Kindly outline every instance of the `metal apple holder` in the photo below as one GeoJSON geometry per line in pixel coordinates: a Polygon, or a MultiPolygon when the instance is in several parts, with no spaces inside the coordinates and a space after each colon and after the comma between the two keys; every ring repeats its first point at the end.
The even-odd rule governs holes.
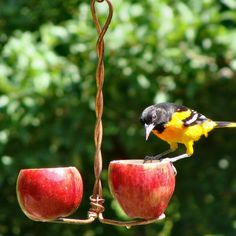
{"type": "Polygon", "coordinates": [[[94,167],[95,181],[92,194],[90,197],[90,208],[86,219],[78,219],[68,218],[64,217],[53,220],[47,221],[50,222],[57,223],[80,224],[87,224],[91,223],[97,219],[102,223],[112,225],[129,227],[139,225],[143,225],[148,224],[164,219],[166,215],[162,214],[157,218],[153,219],[140,219],[128,221],[120,221],[107,219],[102,215],[105,209],[103,205],[104,204],[104,200],[102,196],[102,185],[101,181],[102,163],[102,157],[101,148],[103,133],[102,119],[103,109],[103,96],[104,70],[104,42],[103,38],[110,24],[112,17],[113,13],[113,9],[112,4],[110,0],[91,0],[90,4],[92,16],[95,24],[98,36],[96,47],[97,51],[98,61],[96,73],[96,83],[97,87],[96,102],[96,122],[94,136],[96,150],[94,160],[94,167]],[[98,18],[96,14],[95,3],[101,3],[106,2],[108,6],[109,11],[104,25],[101,28],[98,18]]]}

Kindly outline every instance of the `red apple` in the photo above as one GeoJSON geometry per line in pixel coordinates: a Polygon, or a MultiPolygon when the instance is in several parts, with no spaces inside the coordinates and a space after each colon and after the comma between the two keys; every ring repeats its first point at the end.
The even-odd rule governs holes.
{"type": "Polygon", "coordinates": [[[77,209],[81,202],[83,193],[83,184],[81,176],[78,170],[74,167],[66,167],[64,168],[52,168],[30,169],[24,169],[20,171],[17,181],[17,195],[18,201],[22,210],[26,216],[33,220],[38,221],[47,221],[55,219],[59,217],[63,217],[67,216],[71,214],[77,209]]]}
{"type": "Polygon", "coordinates": [[[109,164],[108,175],[110,188],[113,195],[127,215],[132,218],[153,219],[157,218],[163,214],[166,209],[174,191],[175,185],[175,172],[172,164],[168,161],[157,161],[149,163],[143,163],[143,160],[119,160],[117,161],[113,161],[109,164]]]}

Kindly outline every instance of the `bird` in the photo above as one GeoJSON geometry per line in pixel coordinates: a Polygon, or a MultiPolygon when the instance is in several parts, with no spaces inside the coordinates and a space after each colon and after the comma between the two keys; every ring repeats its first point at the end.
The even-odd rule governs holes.
{"type": "Polygon", "coordinates": [[[183,144],[186,148],[186,152],[182,154],[175,157],[169,158],[165,158],[172,162],[189,157],[193,155],[194,151],[193,144],[197,141],[203,136],[207,137],[209,132],[216,128],[231,127],[236,127],[236,122],[214,121],[208,118],[202,114],[196,111],[185,106],[167,102],[163,102],[158,104],[149,106],[143,110],[140,119],[141,124],[145,127],[146,140],[148,140],[151,133],[152,133],[169,144],[170,148],[166,151],[154,156],[147,156],[144,158],[144,162],[155,160],[161,160],[169,154],[173,152],[178,149],[178,144],[183,144]]]}

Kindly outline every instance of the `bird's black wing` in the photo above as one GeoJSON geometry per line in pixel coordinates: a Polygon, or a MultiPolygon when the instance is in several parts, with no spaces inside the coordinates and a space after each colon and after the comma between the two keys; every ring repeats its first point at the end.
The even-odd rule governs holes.
{"type": "Polygon", "coordinates": [[[190,126],[198,124],[202,124],[203,123],[207,120],[209,119],[203,115],[202,114],[195,111],[196,110],[191,110],[191,112],[189,116],[183,120],[184,127],[185,126],[190,126]]]}

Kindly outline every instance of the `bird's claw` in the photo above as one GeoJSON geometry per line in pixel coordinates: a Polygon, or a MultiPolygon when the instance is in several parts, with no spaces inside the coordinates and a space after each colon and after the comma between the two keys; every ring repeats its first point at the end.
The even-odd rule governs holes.
{"type": "Polygon", "coordinates": [[[144,163],[151,162],[158,159],[155,158],[155,156],[145,156],[144,161],[144,163]]]}
{"type": "Polygon", "coordinates": [[[149,162],[151,162],[155,160],[161,160],[162,155],[161,157],[161,155],[156,155],[154,156],[145,156],[144,161],[144,163],[149,162]]]}

